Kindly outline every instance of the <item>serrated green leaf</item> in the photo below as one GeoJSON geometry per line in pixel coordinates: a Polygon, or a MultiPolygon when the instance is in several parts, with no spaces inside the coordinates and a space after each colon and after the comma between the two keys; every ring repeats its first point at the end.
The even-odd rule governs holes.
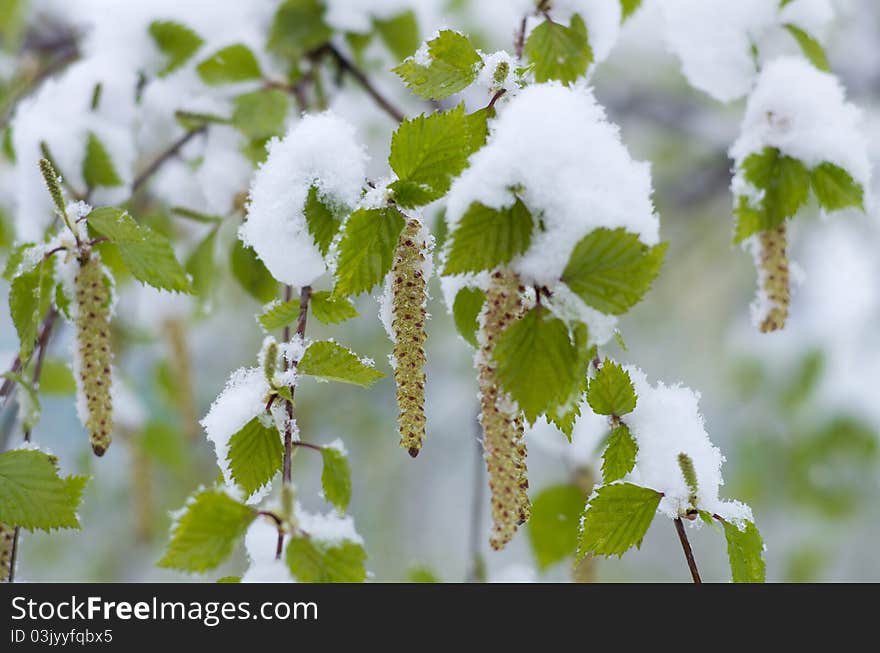
{"type": "Polygon", "coordinates": [[[409,208],[423,205],[439,198],[448,191],[452,179],[465,169],[470,151],[470,135],[463,103],[451,110],[425,115],[403,122],[393,135],[389,163],[399,179],[389,186],[395,193],[395,201],[402,206],[409,208]]]}
{"type": "Polygon", "coordinates": [[[351,479],[351,472],[349,462],[345,454],[337,448],[329,447],[322,447],[321,452],[323,463],[322,478],[322,487],[325,498],[341,512],[347,510],[351,497],[352,490],[351,479]]]}
{"type": "Polygon", "coordinates": [[[331,292],[323,291],[312,293],[310,304],[314,317],[324,324],[335,324],[343,322],[358,316],[358,313],[351,301],[345,297],[334,297],[331,292]]]}
{"type": "Polygon", "coordinates": [[[494,109],[490,110],[485,108],[474,112],[465,116],[469,137],[469,144],[468,149],[470,155],[475,152],[486,144],[488,137],[488,118],[495,115],[494,109]]]}
{"type": "Polygon", "coordinates": [[[622,12],[622,19],[624,21],[633,15],[642,4],[642,0],[621,0],[622,12]]]}
{"type": "Polygon", "coordinates": [[[309,231],[322,255],[327,256],[330,246],[342,223],[342,219],[334,209],[326,204],[321,200],[317,187],[311,186],[304,207],[304,213],[309,231]]]}
{"type": "Polygon", "coordinates": [[[285,122],[289,109],[289,99],[286,93],[278,89],[264,89],[243,94],[235,98],[232,119],[232,124],[247,137],[252,140],[264,139],[279,135],[283,132],[285,122]]]}
{"type": "Polygon", "coordinates": [[[454,322],[459,333],[468,343],[475,348],[479,346],[477,341],[478,317],[485,302],[485,292],[479,288],[465,287],[458,292],[454,300],[453,311],[454,322]]]}
{"type": "Polygon", "coordinates": [[[414,53],[419,46],[420,41],[418,21],[413,10],[407,10],[386,20],[374,19],[374,26],[380,37],[392,54],[398,60],[402,60],[414,53]]]}
{"type": "Polygon", "coordinates": [[[579,559],[588,554],[610,556],[615,554],[620,556],[633,546],[639,547],[654,517],[662,495],[651,489],[625,483],[609,485],[600,488],[588,504],[583,515],[578,554],[579,559]]]}
{"type": "Polygon", "coordinates": [[[529,36],[525,44],[524,53],[532,65],[536,81],[540,83],[552,80],[558,80],[568,85],[586,74],[588,67],[593,62],[593,54],[589,41],[585,23],[579,14],[573,14],[569,27],[548,19],[536,27],[529,36]]]}
{"type": "Polygon", "coordinates": [[[333,34],[332,29],[324,21],[324,4],[319,0],[286,0],[279,7],[275,14],[270,28],[268,46],[270,50],[296,64],[301,57],[329,41],[333,34]]]}
{"type": "Polygon", "coordinates": [[[230,252],[230,266],[234,277],[246,292],[262,303],[270,302],[278,296],[278,283],[252,249],[246,247],[240,240],[236,239],[230,252]]]}
{"type": "Polygon", "coordinates": [[[601,415],[610,415],[623,416],[633,411],[636,405],[636,395],[628,372],[615,362],[606,359],[604,363],[593,380],[589,384],[587,395],[587,400],[594,412],[601,415]]]}
{"type": "Polygon", "coordinates": [[[829,162],[824,162],[811,171],[811,182],[813,190],[821,207],[827,211],[834,211],[846,208],[853,207],[864,211],[864,190],[861,184],[857,183],[846,170],[829,162]]]}
{"type": "Polygon", "coordinates": [[[83,178],[89,188],[102,187],[120,187],[123,183],[116,170],[111,157],[105,146],[95,133],[89,132],[86,148],[86,152],[82,166],[83,178]]]}
{"type": "Polygon", "coordinates": [[[622,478],[632,470],[635,464],[638,447],[628,428],[625,424],[621,424],[611,432],[603,457],[602,470],[603,482],[607,484],[622,478]]]}
{"type": "Polygon", "coordinates": [[[203,82],[209,85],[218,85],[260,79],[262,74],[258,61],[249,47],[243,44],[234,44],[221,49],[199,63],[196,69],[203,82]]]}
{"type": "Polygon", "coordinates": [[[527,530],[532,551],[535,556],[539,570],[543,571],[550,566],[576,553],[580,516],[584,507],[585,499],[583,491],[575,485],[565,484],[550,487],[543,490],[533,499],[530,518],[527,524],[527,530]]]}
{"type": "Polygon", "coordinates": [[[744,530],[740,530],[736,525],[727,521],[722,522],[727,543],[728,555],[733,583],[765,583],[766,568],[763,556],[763,542],[759,532],[752,522],[746,520],[744,530]]]}
{"type": "Polygon", "coordinates": [[[352,214],[343,227],[344,232],[339,245],[339,253],[336,275],[335,296],[352,296],[372,290],[376,285],[380,284],[391,269],[399,237],[405,224],[403,216],[393,207],[379,209],[361,209],[352,214]]]}
{"type": "Polygon", "coordinates": [[[826,72],[830,72],[830,66],[823,46],[811,35],[796,25],[788,23],[784,25],[785,28],[797,42],[804,54],[815,67],[820,70],[826,72]]]}
{"type": "Polygon", "coordinates": [[[534,221],[527,207],[518,198],[511,207],[499,210],[488,207],[478,202],[473,203],[460,220],[455,230],[450,234],[451,242],[444,271],[444,275],[490,270],[510,262],[516,256],[525,252],[531,243],[534,221]]]}
{"type": "Polygon", "coordinates": [[[213,288],[217,277],[216,273],[215,252],[216,246],[217,228],[210,230],[206,237],[197,245],[187,260],[185,267],[186,272],[191,276],[194,293],[201,297],[207,297],[213,288]]]}
{"type": "Polygon", "coordinates": [[[526,313],[523,317],[506,328],[497,339],[494,355],[498,378],[503,388],[518,404],[529,423],[533,423],[539,415],[556,410],[560,406],[566,405],[576,391],[580,381],[578,374],[579,363],[577,350],[570,340],[568,329],[561,319],[553,317],[545,307],[537,306],[526,313]]]}
{"type": "Polygon", "coordinates": [[[163,235],[144,225],[140,225],[124,210],[112,207],[94,209],[86,218],[90,228],[109,239],[118,252],[126,267],[137,280],[157,288],[178,292],[191,292],[192,288],[186,272],[177,260],[169,240],[163,235]]]}
{"type": "Polygon", "coordinates": [[[44,360],[40,376],[39,385],[39,393],[46,395],[65,396],[74,394],[76,390],[76,383],[70,367],[65,361],[55,358],[48,358],[44,360]]]}
{"type": "Polygon", "coordinates": [[[245,496],[249,497],[269,482],[281,468],[284,451],[283,443],[275,426],[265,426],[259,417],[255,417],[230,438],[227,459],[231,476],[239,487],[245,492],[245,496]]]}
{"type": "Polygon", "coordinates": [[[8,301],[11,318],[18,334],[20,345],[20,360],[27,360],[33,351],[47,299],[44,295],[47,277],[51,283],[51,276],[47,269],[47,265],[40,263],[36,267],[13,278],[11,282],[8,301]]]}
{"type": "Polygon", "coordinates": [[[286,560],[291,573],[301,583],[359,583],[366,579],[365,563],[366,553],[361,545],[350,541],[344,541],[338,544],[331,545],[312,538],[298,537],[290,540],[286,552],[286,560]]]}
{"type": "Polygon", "coordinates": [[[300,303],[298,299],[293,299],[288,301],[276,303],[271,306],[258,316],[258,320],[262,327],[267,331],[272,331],[284,328],[297,320],[300,312],[300,303]]]}
{"type": "Polygon", "coordinates": [[[415,57],[408,59],[393,70],[415,94],[424,99],[441,100],[461,91],[474,82],[483,64],[482,59],[477,51],[466,37],[459,33],[451,30],[442,30],[438,36],[427,43],[430,64],[426,66],[417,62],[415,57]]]}
{"type": "Polygon", "coordinates": [[[187,505],[173,529],[171,539],[162,559],[158,562],[159,566],[194,572],[203,572],[218,566],[231,554],[237,542],[243,535],[256,516],[256,510],[236,501],[220,490],[201,490],[187,505]]]}
{"type": "Polygon", "coordinates": [[[75,476],[60,477],[56,458],[38,450],[22,450],[8,451],[0,455],[0,522],[32,531],[38,529],[47,531],[57,528],[80,528],[77,512],[87,478],[75,476]]]}
{"type": "Polygon", "coordinates": [[[160,51],[166,56],[166,64],[159,73],[159,76],[165,76],[184,65],[198,50],[203,43],[202,39],[195,31],[180,23],[172,21],[157,21],[152,22],[149,27],[149,32],[160,51]]]}
{"type": "Polygon", "coordinates": [[[366,387],[371,386],[385,375],[359,359],[356,355],[346,348],[329,341],[317,341],[308,346],[297,368],[298,374],[303,374],[330,381],[334,381],[366,387]]]}
{"type": "Polygon", "coordinates": [[[614,230],[599,228],[590,233],[577,244],[563,273],[562,281],[588,305],[602,312],[614,315],[622,315],[641,300],[650,288],[662,265],[667,247],[666,242],[650,247],[643,244],[636,235],[619,228],[614,230]]]}

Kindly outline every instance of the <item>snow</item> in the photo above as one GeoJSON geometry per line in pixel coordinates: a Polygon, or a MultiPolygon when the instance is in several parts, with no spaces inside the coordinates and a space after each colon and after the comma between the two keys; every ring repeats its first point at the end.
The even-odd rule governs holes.
{"type": "Polygon", "coordinates": [[[275,522],[267,517],[258,517],[247,530],[244,540],[246,550],[250,564],[247,570],[241,579],[241,583],[272,583],[295,582],[284,559],[276,560],[276,552],[278,532],[275,522]]]}
{"type": "Polygon", "coordinates": [[[323,17],[327,24],[341,32],[370,33],[373,28],[373,19],[386,20],[394,17],[412,8],[412,3],[401,0],[326,0],[326,11],[323,17]]]}
{"type": "Polygon", "coordinates": [[[242,241],[253,248],[275,278],[284,283],[298,287],[309,285],[325,272],[326,264],[309,231],[303,209],[310,189],[314,184],[321,200],[331,206],[353,207],[360,197],[365,180],[367,156],[363,148],[356,141],[354,128],[328,111],[322,114],[305,116],[282,140],[274,139],[268,144],[269,155],[255,175],[251,185],[248,209],[248,219],[238,232],[242,241]]]}
{"type": "Polygon", "coordinates": [[[491,91],[495,91],[503,88],[511,92],[517,90],[516,77],[516,71],[519,65],[514,57],[505,50],[501,50],[490,54],[482,54],[483,65],[477,78],[476,84],[491,91]],[[496,73],[501,66],[503,74],[506,65],[506,72],[498,81],[496,73]]]}
{"type": "Polygon", "coordinates": [[[313,539],[329,546],[339,545],[345,541],[363,545],[363,540],[356,530],[353,517],[349,515],[342,516],[334,511],[326,514],[316,513],[311,513],[305,510],[297,503],[294,508],[295,521],[298,527],[313,539]]]}
{"type": "Polygon", "coordinates": [[[621,142],[618,128],[606,121],[604,110],[597,103],[591,90],[584,86],[566,87],[556,82],[527,87],[500,109],[498,118],[492,122],[487,145],[470,158],[470,166],[453,184],[447,199],[447,221],[451,234],[474,201],[498,209],[510,207],[516,199],[510,188],[523,188],[520,197],[535,217],[541,217],[546,231],[535,230],[529,250],[513,261],[511,267],[520,274],[526,285],[537,284],[555,287],[576,244],[597,227],[624,228],[638,235],[645,244],[654,246],[659,240],[659,222],[651,200],[652,189],[649,164],[633,160],[621,142]],[[547,107],[553,107],[553,120],[547,120],[547,107]]]}
{"type": "Polygon", "coordinates": [[[528,444],[551,455],[559,457],[575,468],[591,466],[600,468],[601,444],[611,430],[607,417],[593,413],[589,406],[585,404],[573,427],[571,443],[554,425],[548,423],[544,417],[539,418],[533,426],[527,429],[526,436],[528,444]]]}
{"type": "Polygon", "coordinates": [[[772,62],[763,70],[749,99],[740,136],[729,151],[738,168],[750,154],[759,152],[765,147],[776,147],[789,156],[799,159],[810,168],[829,161],[847,170],[858,182],[867,187],[870,177],[871,167],[867,152],[867,141],[861,129],[862,112],[852,104],[846,101],[844,89],[835,76],[818,70],[805,60],[794,57],[782,57],[772,62]]]}
{"type": "Polygon", "coordinates": [[[619,35],[622,18],[622,12],[620,0],[555,0],[552,4],[551,15],[555,21],[569,24],[570,16],[575,13],[579,14],[587,26],[588,38],[595,64],[604,61],[609,55],[619,35]]]}

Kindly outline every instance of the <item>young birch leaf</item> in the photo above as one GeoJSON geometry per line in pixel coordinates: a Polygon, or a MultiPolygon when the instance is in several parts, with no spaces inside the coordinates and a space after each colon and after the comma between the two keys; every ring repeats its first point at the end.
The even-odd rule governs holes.
{"type": "Polygon", "coordinates": [[[335,324],[347,321],[358,316],[358,313],[351,301],[347,298],[343,297],[334,297],[331,292],[323,291],[312,293],[310,304],[314,317],[324,324],[335,324]]]}
{"type": "Polygon", "coordinates": [[[268,49],[294,63],[307,53],[316,49],[331,39],[333,30],[324,21],[324,3],[319,0],[285,0],[276,11],[269,33],[268,49]]]}
{"type": "Polygon", "coordinates": [[[632,470],[635,464],[638,447],[629,429],[624,423],[613,430],[609,438],[608,444],[603,455],[602,471],[603,481],[606,485],[622,478],[632,470]]]}
{"type": "Polygon", "coordinates": [[[178,292],[192,292],[191,283],[185,271],[176,258],[169,240],[164,236],[146,226],[138,224],[125,210],[110,207],[94,209],[87,217],[88,225],[96,232],[110,240],[113,247],[117,248],[123,263],[137,280],[157,288],[178,292]]]}
{"type": "Polygon", "coordinates": [[[315,186],[311,186],[304,207],[304,213],[309,231],[322,255],[326,256],[333,240],[339,230],[342,221],[333,209],[325,204],[320,198],[318,190],[315,186]]]}
{"type": "Polygon", "coordinates": [[[451,237],[451,244],[444,271],[445,275],[491,270],[501,265],[507,264],[516,256],[525,252],[529,247],[534,227],[534,220],[527,207],[517,198],[512,207],[499,210],[488,207],[478,202],[473,203],[461,219],[451,237]]]}
{"type": "Polygon", "coordinates": [[[584,21],[578,14],[574,14],[568,27],[548,19],[536,27],[531,33],[525,45],[524,53],[533,67],[536,81],[542,83],[551,80],[558,80],[568,85],[586,74],[588,67],[593,60],[593,55],[584,21]]]}
{"type": "Polygon", "coordinates": [[[582,558],[587,554],[610,556],[615,555],[621,556],[633,546],[639,547],[653,519],[663,494],[650,489],[626,483],[602,486],[587,506],[582,518],[578,559],[582,558]]]}
{"type": "Polygon", "coordinates": [[[479,347],[476,334],[478,327],[478,316],[485,302],[485,292],[478,288],[464,287],[456,295],[453,306],[454,323],[460,335],[475,348],[479,347]]]}
{"type": "Polygon", "coordinates": [[[785,28],[797,42],[805,56],[818,69],[825,72],[831,71],[827,56],[823,47],[815,38],[808,33],[797,26],[789,23],[784,25],[785,28]]]}
{"type": "Polygon", "coordinates": [[[190,255],[185,264],[186,273],[191,276],[194,293],[201,297],[207,297],[212,289],[216,278],[216,266],[214,254],[216,247],[217,228],[210,230],[206,237],[199,243],[190,255]]]}
{"type": "Polygon", "coordinates": [[[260,79],[262,74],[259,64],[251,49],[242,44],[234,44],[219,50],[209,57],[198,64],[197,71],[203,82],[208,85],[218,85],[260,79]]]}
{"type": "Polygon", "coordinates": [[[251,140],[260,140],[281,134],[289,109],[289,99],[286,93],[278,89],[265,89],[243,94],[235,98],[232,119],[232,124],[243,134],[251,140]]]}
{"type": "Polygon", "coordinates": [[[622,12],[622,20],[625,20],[632,16],[641,5],[643,0],[621,0],[622,12]]]}
{"type": "Polygon", "coordinates": [[[200,491],[187,505],[173,528],[171,540],[162,559],[158,562],[158,566],[193,572],[203,572],[218,566],[232,553],[236,543],[244,534],[256,515],[255,509],[238,502],[219,490],[200,491]]]}
{"type": "Polygon", "coordinates": [[[286,550],[286,560],[291,573],[301,583],[361,583],[366,579],[365,561],[367,557],[362,545],[349,541],[343,541],[337,544],[329,544],[313,538],[297,537],[290,540],[286,550]]]}
{"type": "Polygon", "coordinates": [[[766,568],[763,558],[763,541],[754,523],[747,521],[742,531],[736,525],[727,521],[722,522],[727,542],[728,554],[733,583],[765,583],[766,568]]]}
{"type": "Polygon", "coordinates": [[[300,311],[300,303],[298,299],[293,299],[289,301],[274,303],[262,313],[257,318],[261,326],[268,332],[279,330],[293,323],[298,319],[300,311]]]}
{"type": "Polygon", "coordinates": [[[165,76],[184,65],[198,50],[203,43],[202,38],[195,32],[183,24],[172,21],[157,21],[152,22],[149,27],[149,32],[159,50],[166,56],[166,65],[159,71],[159,76],[165,76]]]}
{"type": "Polygon", "coordinates": [[[562,280],[588,305],[602,312],[614,315],[623,314],[640,301],[650,288],[662,265],[667,246],[665,242],[650,248],[643,244],[636,235],[619,228],[614,230],[599,228],[590,233],[577,244],[563,273],[562,280]]]}
{"type": "Polygon", "coordinates": [[[278,283],[260,260],[252,249],[246,247],[240,240],[236,239],[230,253],[230,266],[234,277],[246,292],[262,303],[271,302],[278,294],[278,283]]]}
{"type": "Polygon", "coordinates": [[[87,478],[78,476],[60,477],[57,459],[39,450],[18,449],[0,454],[0,523],[32,530],[38,529],[47,531],[58,528],[80,528],[77,512],[87,478]]]}
{"type": "Polygon", "coordinates": [[[553,410],[567,402],[578,385],[578,353],[570,339],[567,327],[561,319],[554,318],[546,308],[538,306],[532,309],[502,332],[498,338],[494,353],[498,379],[503,387],[519,405],[528,421],[532,424],[539,415],[553,410]]]}
{"type": "Polygon", "coordinates": [[[576,486],[567,484],[549,487],[537,494],[532,503],[531,516],[527,524],[527,531],[532,550],[537,562],[539,570],[544,570],[550,566],[574,554],[577,547],[579,523],[585,500],[583,491],[576,486]]]}
{"type": "Polygon", "coordinates": [[[747,181],[757,188],[764,191],[759,210],[749,209],[747,204],[741,203],[744,211],[737,211],[737,218],[746,220],[748,224],[738,224],[736,230],[737,243],[756,233],[778,227],[788,218],[792,218],[808,200],[811,180],[809,171],[803,163],[797,159],[784,155],[776,148],[768,147],[761,152],[750,155],[742,164],[744,175],[747,181]]]}
{"type": "Polygon", "coordinates": [[[405,224],[404,218],[396,209],[390,207],[381,209],[361,209],[352,214],[345,224],[342,238],[339,244],[339,253],[336,276],[335,296],[351,296],[370,291],[375,286],[380,283],[391,269],[399,236],[405,224]]]}
{"type": "Polygon", "coordinates": [[[821,207],[829,212],[851,207],[857,208],[864,211],[864,190],[861,184],[858,184],[846,170],[829,162],[825,162],[814,168],[811,174],[811,182],[813,190],[821,207]]]}
{"type": "Polygon", "coordinates": [[[123,181],[118,175],[110,155],[103,143],[93,132],[89,132],[86,148],[86,152],[82,166],[83,178],[89,188],[102,187],[117,187],[123,185],[123,181]]]}
{"type": "Polygon", "coordinates": [[[625,415],[633,411],[636,405],[636,395],[629,374],[618,364],[606,359],[596,376],[589,384],[587,394],[587,400],[594,412],[601,415],[613,415],[620,416],[625,415]]]}
{"type": "Polygon", "coordinates": [[[43,293],[46,288],[45,277],[50,276],[46,270],[47,266],[41,263],[31,270],[18,275],[12,279],[9,292],[9,305],[10,315],[19,337],[20,347],[20,360],[27,360],[33,351],[43,313],[41,309],[46,303],[43,293]]]}
{"type": "Polygon", "coordinates": [[[420,40],[418,22],[414,11],[408,10],[388,19],[374,19],[374,26],[380,37],[392,54],[398,60],[402,60],[414,53],[419,46],[420,40]]]}
{"type": "Polygon", "coordinates": [[[352,489],[351,482],[351,472],[348,460],[344,452],[337,448],[330,446],[326,446],[321,449],[323,463],[322,478],[322,487],[325,498],[341,512],[345,512],[350,502],[352,489]]]}
{"type": "Polygon", "coordinates": [[[306,350],[297,368],[298,373],[315,377],[319,379],[369,387],[385,375],[363,361],[348,349],[330,341],[319,341],[311,344],[306,350]]]}
{"type": "Polygon", "coordinates": [[[442,100],[465,89],[475,81],[483,64],[482,59],[467,37],[455,31],[442,30],[437,37],[427,43],[427,57],[421,57],[417,55],[406,60],[393,70],[415,94],[424,99],[435,100],[442,100]]]}
{"type": "Polygon", "coordinates": [[[270,481],[281,468],[284,451],[283,444],[277,429],[273,426],[266,427],[259,417],[255,417],[230,438],[227,459],[232,477],[248,498],[270,481]]]}

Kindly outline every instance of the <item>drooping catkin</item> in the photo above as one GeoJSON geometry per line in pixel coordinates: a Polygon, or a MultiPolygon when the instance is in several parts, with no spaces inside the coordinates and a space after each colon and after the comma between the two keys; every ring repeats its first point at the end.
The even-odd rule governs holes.
{"type": "Polygon", "coordinates": [[[783,329],[788,316],[790,301],[790,273],[787,252],[787,226],[783,223],[777,228],[761,232],[759,236],[759,249],[756,256],[756,261],[759,267],[759,280],[762,292],[766,299],[767,308],[765,314],[760,317],[759,327],[761,332],[767,333],[783,329]]]}
{"type": "Polygon", "coordinates": [[[416,219],[409,219],[399,239],[391,274],[391,284],[393,319],[392,324],[394,339],[395,380],[397,389],[398,419],[398,429],[401,437],[400,444],[413,458],[419,455],[426,433],[425,400],[425,373],[426,355],[424,350],[426,313],[427,287],[424,272],[426,243],[422,234],[422,223],[416,219]]]}
{"type": "Polygon", "coordinates": [[[486,301],[481,317],[480,347],[477,357],[480,397],[480,422],[482,426],[484,453],[488,472],[493,523],[490,544],[496,550],[503,548],[512,538],[518,527],[530,517],[530,505],[527,493],[526,446],[524,440],[524,425],[521,413],[516,405],[498,384],[493,356],[498,337],[510,324],[520,317],[523,309],[519,280],[515,274],[506,270],[493,272],[491,283],[486,293],[486,301]]]}
{"type": "Polygon", "coordinates": [[[102,456],[110,446],[112,427],[110,321],[110,293],[106,284],[103,267],[94,255],[86,254],[79,259],[79,268],[75,281],[77,312],[75,318],[78,380],[85,404],[86,413],[84,420],[95,455],[102,456]]]}
{"type": "Polygon", "coordinates": [[[12,555],[14,545],[15,529],[0,522],[0,582],[7,582],[11,573],[12,555]]]}

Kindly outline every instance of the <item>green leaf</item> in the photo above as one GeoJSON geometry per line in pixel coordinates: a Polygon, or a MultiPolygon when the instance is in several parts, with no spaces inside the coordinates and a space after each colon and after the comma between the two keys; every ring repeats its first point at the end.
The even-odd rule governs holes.
{"type": "Polygon", "coordinates": [[[254,418],[230,438],[227,459],[232,478],[245,493],[248,498],[269,482],[281,468],[284,452],[283,443],[275,426],[265,426],[259,416],[254,418]]]}
{"type": "Polygon", "coordinates": [[[351,296],[370,291],[375,286],[381,283],[391,269],[399,237],[405,223],[402,215],[394,208],[389,207],[381,209],[361,209],[352,214],[343,227],[344,232],[339,245],[339,254],[336,272],[336,286],[333,292],[335,296],[351,296]]]}
{"type": "Polygon", "coordinates": [[[186,273],[190,275],[194,292],[201,297],[207,297],[213,288],[216,277],[216,269],[215,256],[217,228],[210,230],[206,237],[199,243],[190,255],[185,265],[186,273]]]}
{"type": "Polygon", "coordinates": [[[226,576],[220,578],[215,582],[218,584],[236,584],[241,583],[241,577],[237,576],[226,576]]]}
{"type": "Polygon", "coordinates": [[[268,49],[296,64],[301,57],[330,40],[333,34],[332,30],[324,21],[324,4],[319,0],[286,0],[277,10],[270,28],[268,45],[268,49]]]}
{"type": "Polygon", "coordinates": [[[427,567],[423,566],[419,566],[412,568],[408,571],[407,578],[408,582],[413,583],[439,583],[440,581],[434,571],[427,567]]]}
{"type": "Polygon", "coordinates": [[[543,571],[550,566],[574,554],[577,547],[578,534],[580,517],[584,507],[585,499],[583,491],[575,485],[566,484],[549,487],[543,490],[532,501],[531,517],[527,523],[527,530],[531,546],[537,562],[539,570],[543,571]]]}
{"type": "Polygon", "coordinates": [[[609,485],[600,488],[587,506],[582,519],[578,556],[579,560],[587,554],[610,556],[615,554],[620,556],[633,546],[639,547],[656,513],[662,494],[651,489],[626,483],[609,485]]]}
{"type": "Polygon", "coordinates": [[[399,179],[389,186],[395,193],[395,201],[402,206],[409,208],[424,205],[441,197],[448,191],[453,177],[461,173],[467,165],[471,140],[464,105],[460,104],[451,110],[404,121],[395,133],[392,139],[389,163],[399,179]]]}
{"type": "Polygon", "coordinates": [[[576,391],[580,380],[578,376],[578,351],[571,341],[567,327],[561,319],[553,317],[545,307],[537,306],[526,313],[523,318],[515,322],[505,329],[498,338],[494,354],[498,378],[504,388],[518,404],[529,422],[533,423],[538,415],[552,411],[566,404],[576,391]]]}
{"type": "Polygon", "coordinates": [[[201,490],[185,507],[183,513],[173,527],[171,540],[162,559],[158,562],[159,566],[193,572],[203,572],[218,566],[231,554],[237,542],[243,535],[256,516],[256,510],[236,501],[220,490],[201,490]]]}
{"type": "Polygon", "coordinates": [[[93,132],[89,132],[85,156],[82,166],[82,173],[86,184],[89,188],[102,187],[117,187],[123,185],[123,181],[119,176],[115,168],[110,155],[103,143],[93,132]]]}
{"type": "Polygon", "coordinates": [[[184,65],[198,50],[203,43],[202,38],[190,28],[180,23],[172,21],[157,21],[152,22],[149,27],[149,32],[159,49],[167,58],[166,66],[159,72],[159,76],[165,76],[184,65]]]}
{"type": "Polygon", "coordinates": [[[622,19],[625,20],[632,16],[642,4],[642,0],[621,0],[622,12],[622,19]]]}
{"type": "Polygon", "coordinates": [[[596,376],[589,384],[587,395],[588,402],[595,413],[602,415],[611,415],[620,416],[625,415],[633,411],[636,405],[636,394],[629,375],[621,366],[614,362],[606,359],[596,376]]]}
{"type": "Polygon", "coordinates": [[[365,561],[366,553],[361,545],[350,541],[346,541],[333,545],[322,542],[313,538],[298,537],[290,540],[286,552],[286,560],[291,573],[301,583],[361,583],[366,579],[365,561]]]}
{"type": "Polygon", "coordinates": [[[297,368],[298,373],[312,376],[323,380],[334,381],[366,387],[371,386],[385,375],[361,360],[349,350],[333,342],[327,341],[317,341],[308,346],[297,368]]]}
{"type": "Polygon", "coordinates": [[[286,93],[278,89],[264,89],[240,95],[235,98],[232,119],[232,124],[248,138],[254,140],[264,139],[282,134],[289,109],[289,99],[286,93]]]}
{"type": "Polygon", "coordinates": [[[314,317],[324,324],[335,324],[343,322],[358,316],[358,313],[351,301],[347,298],[343,297],[335,297],[330,292],[324,291],[312,293],[310,304],[314,317]]]}
{"type": "Polygon", "coordinates": [[[619,228],[614,230],[599,228],[590,233],[577,244],[563,273],[562,280],[588,305],[602,312],[614,315],[622,315],[641,300],[650,288],[662,265],[667,247],[666,242],[649,248],[641,242],[638,236],[619,228]]]}
{"type": "Polygon", "coordinates": [[[477,338],[478,322],[478,317],[485,302],[485,292],[478,288],[464,287],[456,295],[453,306],[453,316],[456,327],[460,335],[475,348],[479,347],[477,338]]]}
{"type": "Polygon", "coordinates": [[[262,74],[259,64],[251,49],[242,44],[235,44],[223,48],[199,63],[197,67],[197,72],[204,83],[210,85],[218,85],[260,79],[262,74]]]}
{"type": "Polygon", "coordinates": [[[322,480],[322,487],[325,498],[341,512],[347,510],[351,497],[352,488],[351,481],[351,472],[349,462],[345,454],[338,448],[326,446],[321,449],[323,463],[322,480]]]}
{"type": "Polygon", "coordinates": [[[603,457],[602,471],[603,482],[607,484],[622,478],[632,470],[635,464],[638,447],[629,429],[625,424],[621,424],[611,432],[603,457]]]}
{"type": "Polygon", "coordinates": [[[419,28],[417,19],[414,11],[408,10],[386,20],[374,19],[374,26],[380,37],[391,52],[398,60],[402,60],[414,53],[420,44],[419,28]]]}
{"type": "Polygon", "coordinates": [[[409,58],[393,70],[415,94],[424,99],[442,100],[465,89],[475,81],[483,64],[482,59],[477,51],[466,37],[459,33],[451,30],[442,30],[438,36],[427,43],[429,66],[422,65],[416,61],[417,57],[409,58]]]}
{"type": "Polygon", "coordinates": [[[58,459],[39,450],[21,449],[0,453],[0,522],[32,531],[38,529],[47,531],[57,528],[80,528],[77,512],[87,478],[75,476],[59,477],[58,459]]]}
{"type": "Polygon", "coordinates": [[[486,144],[488,137],[488,121],[490,114],[494,117],[496,111],[484,108],[474,112],[465,116],[470,142],[468,147],[469,155],[482,148],[486,144]]]}
{"type": "Polygon", "coordinates": [[[275,303],[258,316],[258,320],[262,327],[267,331],[272,331],[281,329],[293,323],[298,319],[300,311],[300,303],[298,299],[293,299],[288,301],[275,303]]]}
{"type": "Polygon", "coordinates": [[[573,14],[569,27],[547,19],[533,30],[526,41],[524,53],[533,67],[536,82],[542,83],[551,80],[558,80],[566,84],[570,84],[586,74],[588,67],[593,62],[593,53],[590,46],[585,23],[579,14],[573,14]]]}
{"type": "Polygon", "coordinates": [[[850,207],[854,207],[864,211],[864,190],[861,184],[857,183],[846,170],[829,162],[824,162],[811,171],[811,182],[813,190],[821,207],[827,211],[834,211],[850,207]]]}
{"type": "Polygon", "coordinates": [[[797,42],[804,54],[815,67],[820,70],[826,72],[830,72],[830,66],[823,46],[811,35],[794,24],[785,24],[784,27],[793,37],[797,42]]]}
{"type": "Polygon", "coordinates": [[[51,284],[51,275],[47,266],[41,262],[36,267],[13,278],[10,286],[9,297],[9,308],[11,317],[19,337],[20,345],[20,360],[27,360],[32,353],[44,312],[44,308],[48,308],[48,297],[51,293],[51,288],[47,288],[47,280],[51,284]]]}
{"type": "Polygon", "coordinates": [[[234,277],[246,292],[262,303],[270,302],[278,296],[278,283],[260,260],[252,249],[245,247],[241,240],[235,239],[230,254],[230,266],[234,277]]]}
{"type": "Polygon", "coordinates": [[[170,243],[166,237],[144,225],[140,225],[124,210],[112,207],[94,209],[87,217],[88,224],[93,230],[109,239],[118,252],[126,267],[137,280],[157,288],[179,292],[192,292],[192,287],[185,271],[176,258],[170,243]]]}
{"type": "Polygon", "coordinates": [[[499,210],[488,207],[478,202],[474,202],[460,220],[455,230],[450,236],[451,243],[444,271],[444,275],[490,270],[510,262],[516,256],[525,252],[530,245],[535,221],[527,208],[518,197],[511,207],[499,210]]]}
{"type": "Polygon", "coordinates": [[[337,211],[323,202],[320,198],[318,188],[311,186],[304,207],[304,213],[309,231],[322,255],[326,256],[333,240],[340,228],[342,221],[337,211]]]}
{"type": "Polygon", "coordinates": [[[0,377],[17,383],[22,393],[19,396],[19,409],[22,415],[22,426],[27,431],[31,430],[39,421],[41,414],[41,407],[39,397],[30,381],[26,380],[21,373],[5,372],[0,375],[0,377]]]}
{"type": "Polygon", "coordinates": [[[76,383],[72,372],[68,364],[62,360],[54,358],[47,358],[43,363],[39,383],[39,393],[46,395],[66,396],[75,394],[76,388],[76,383]]]}
{"type": "Polygon", "coordinates": [[[722,524],[727,542],[728,555],[732,576],[733,583],[764,583],[766,572],[763,556],[763,542],[759,532],[752,522],[746,521],[742,531],[736,525],[724,520],[722,524]]]}

